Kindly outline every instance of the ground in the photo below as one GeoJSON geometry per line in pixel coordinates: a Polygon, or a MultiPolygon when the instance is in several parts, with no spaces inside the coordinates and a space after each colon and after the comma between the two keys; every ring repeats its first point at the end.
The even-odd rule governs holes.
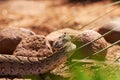
{"type": "Polygon", "coordinates": [[[99,2],[87,4],[75,3],[68,3],[67,0],[64,1],[60,0],[21,0],[3,0],[5,1],[0,1],[0,30],[2,30],[2,29],[10,26],[15,27],[22,27],[30,29],[36,33],[39,34],[45,35],[45,36],[51,32],[55,31],[59,29],[66,28],[70,28],[79,30],[92,29],[98,28],[107,23],[114,18],[119,18],[120,16],[120,6],[118,5],[114,5],[108,0],[101,1],[99,2]],[[83,27],[84,25],[84,29],[83,27]]]}
{"type": "Polygon", "coordinates": [[[108,22],[112,19],[120,16],[119,9],[120,11],[120,8],[115,6],[110,6],[111,4],[109,1],[105,2],[105,1],[94,3],[93,3],[86,5],[82,5],[79,3],[74,4],[65,2],[65,1],[63,2],[59,0],[55,1],[57,0],[52,1],[46,0],[45,1],[39,0],[34,1],[30,0],[31,1],[23,0],[17,1],[13,0],[7,1],[0,1],[0,29],[11,26],[14,27],[23,27],[28,28],[39,34],[47,35],[49,33],[58,29],[65,28],[63,27],[68,27],[76,29],[80,29],[81,26],[87,25],[84,29],[89,29],[97,27],[102,27],[100,26],[108,22]],[[93,23],[89,25],[88,26],[87,24],[98,17],[103,15],[108,12],[110,12],[109,14],[106,15],[93,23]],[[110,10],[111,10],[112,10],[111,13],[110,10]]]}

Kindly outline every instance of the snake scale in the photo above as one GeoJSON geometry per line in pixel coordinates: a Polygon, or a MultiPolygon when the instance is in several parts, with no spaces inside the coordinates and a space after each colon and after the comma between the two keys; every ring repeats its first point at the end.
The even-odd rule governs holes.
{"type": "Polygon", "coordinates": [[[63,36],[59,38],[61,39],[57,39],[60,41],[55,41],[54,44],[56,48],[57,46],[57,50],[53,53],[55,54],[52,54],[48,57],[27,57],[21,56],[9,55],[5,55],[1,54],[0,57],[0,74],[1,76],[18,75],[22,75],[37,74],[42,74],[48,72],[53,69],[57,67],[56,66],[60,65],[61,64],[66,61],[66,58],[67,60],[69,54],[71,54],[68,52],[76,47],[73,48],[73,45],[76,46],[73,44],[71,43],[68,37],[69,36],[63,35],[63,36]],[[56,44],[56,43],[60,43],[61,44],[56,44]]]}

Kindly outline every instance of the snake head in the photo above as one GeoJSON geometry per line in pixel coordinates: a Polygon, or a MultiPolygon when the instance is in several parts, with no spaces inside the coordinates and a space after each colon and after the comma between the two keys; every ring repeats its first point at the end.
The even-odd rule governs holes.
{"type": "Polygon", "coordinates": [[[53,45],[53,48],[57,49],[62,48],[65,44],[71,40],[71,37],[65,33],[59,37],[54,41],[52,47],[53,45]]]}
{"type": "Polygon", "coordinates": [[[53,47],[53,51],[57,51],[61,49],[62,48],[66,48],[66,51],[69,52],[71,50],[75,49],[77,47],[71,42],[71,38],[70,35],[69,35],[65,33],[62,35],[54,41],[52,47],[53,47]]]}

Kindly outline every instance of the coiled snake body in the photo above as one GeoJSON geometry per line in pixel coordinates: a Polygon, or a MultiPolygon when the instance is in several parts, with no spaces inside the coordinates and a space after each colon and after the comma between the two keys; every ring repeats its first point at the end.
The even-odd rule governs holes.
{"type": "Polygon", "coordinates": [[[59,41],[55,41],[55,45],[56,47],[56,42],[60,42],[60,45],[59,43],[57,47],[58,49],[53,53],[55,54],[52,54],[48,57],[25,57],[21,56],[9,55],[2,55],[1,53],[0,58],[0,75],[4,76],[5,74],[5,76],[8,75],[22,75],[37,74],[42,74],[47,72],[53,69],[57,66],[65,61],[66,61],[68,52],[68,51],[73,49],[70,49],[73,45],[70,41],[68,37],[68,36],[65,35],[67,34],[64,35],[57,40],[59,41]]]}

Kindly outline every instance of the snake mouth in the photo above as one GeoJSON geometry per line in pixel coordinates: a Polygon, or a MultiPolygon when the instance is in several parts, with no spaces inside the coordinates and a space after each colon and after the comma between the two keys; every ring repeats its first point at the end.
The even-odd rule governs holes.
{"type": "Polygon", "coordinates": [[[76,45],[71,42],[69,42],[65,44],[66,48],[66,55],[64,55],[68,58],[70,58],[74,52],[76,48],[76,45]]]}

